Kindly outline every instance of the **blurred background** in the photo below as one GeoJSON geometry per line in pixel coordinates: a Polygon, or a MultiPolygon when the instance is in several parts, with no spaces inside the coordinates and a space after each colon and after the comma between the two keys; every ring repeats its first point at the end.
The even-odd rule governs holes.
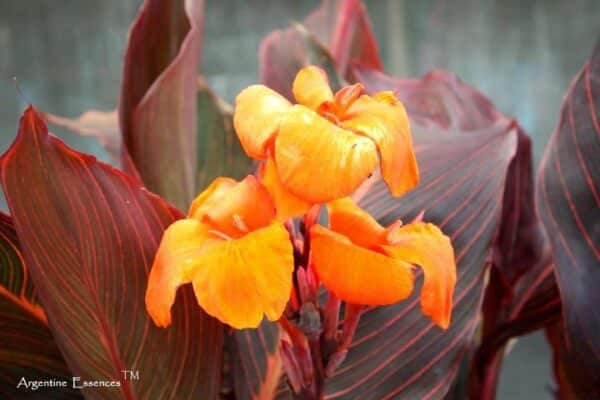
{"type": "MultiPolygon", "coordinates": [[[[571,80],[590,54],[594,44],[600,37],[600,0],[363,0],[368,9],[387,72],[398,77],[415,77],[433,69],[448,69],[489,97],[500,111],[516,119],[533,138],[536,164],[557,121],[562,97],[571,80]]],[[[108,110],[115,108],[119,91],[123,53],[129,25],[133,21],[142,0],[0,0],[0,152],[4,152],[14,137],[20,113],[29,101],[41,109],[63,116],[74,117],[89,108],[108,110]],[[16,89],[12,77],[16,77],[21,94],[16,89]]],[[[290,21],[300,21],[319,4],[318,0],[287,1],[265,0],[206,0],[204,35],[201,71],[218,94],[230,102],[242,88],[256,82],[258,74],[257,51],[261,39],[270,31],[287,27],[290,21]]],[[[543,334],[532,334],[521,339],[506,358],[500,382],[499,399],[552,399],[551,358],[543,334]]],[[[73,147],[107,160],[106,154],[93,139],[79,138],[59,130],[57,134],[73,147]]]]}

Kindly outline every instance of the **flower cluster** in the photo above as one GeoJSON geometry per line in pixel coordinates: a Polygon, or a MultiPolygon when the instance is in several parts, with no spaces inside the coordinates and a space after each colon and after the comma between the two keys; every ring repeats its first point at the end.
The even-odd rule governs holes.
{"type": "Polygon", "coordinates": [[[150,274],[146,297],[147,310],[157,325],[166,327],[171,321],[170,311],[179,285],[192,283],[198,303],[209,314],[237,329],[257,327],[265,315],[270,321],[280,320],[290,299],[298,298],[293,278],[299,262],[294,255],[299,241],[310,244],[301,269],[307,268],[316,281],[323,284],[333,295],[351,305],[387,305],[407,298],[413,290],[413,265],[419,265],[424,271],[424,282],[421,292],[421,310],[443,329],[449,326],[456,275],[453,249],[449,239],[435,225],[417,220],[405,225],[398,221],[387,227],[382,226],[348,197],[380,166],[381,175],[393,196],[399,196],[418,185],[418,172],[407,115],[401,102],[390,91],[368,96],[360,84],[345,87],[333,94],[324,71],[310,65],[299,72],[293,84],[293,92],[298,104],[294,105],[277,93],[262,85],[251,86],[241,92],[235,101],[234,126],[246,154],[261,161],[256,176],[250,175],[238,182],[228,178],[218,178],[193,201],[186,219],[177,221],[165,231],[150,274]],[[307,226],[301,238],[294,235],[289,219],[317,210],[323,204],[327,211],[328,227],[315,223],[307,226]]]}

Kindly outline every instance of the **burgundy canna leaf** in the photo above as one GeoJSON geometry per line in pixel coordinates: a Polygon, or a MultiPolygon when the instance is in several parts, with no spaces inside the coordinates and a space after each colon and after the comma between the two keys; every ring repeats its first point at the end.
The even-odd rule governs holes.
{"type": "MultiPolygon", "coordinates": [[[[299,69],[308,64],[318,65],[325,69],[331,80],[338,76],[354,81],[351,65],[356,64],[381,70],[382,64],[364,5],[358,0],[323,0],[321,6],[306,18],[302,26],[293,26],[286,30],[276,30],[263,39],[260,48],[260,76],[263,83],[292,100],[291,85],[299,69]]],[[[335,80],[331,83],[334,90],[341,86],[340,81],[335,80]]]]}
{"type": "Polygon", "coordinates": [[[233,387],[236,399],[241,400],[272,400],[283,371],[283,365],[279,350],[280,331],[278,325],[265,320],[258,329],[247,329],[232,332],[228,339],[229,348],[231,352],[231,371],[233,378],[233,387]]]}
{"type": "Polygon", "coordinates": [[[535,331],[555,322],[560,318],[561,303],[553,271],[554,266],[547,239],[543,233],[534,207],[531,141],[519,127],[519,142],[516,156],[510,164],[504,193],[501,223],[493,252],[492,265],[483,305],[483,320],[480,343],[472,361],[469,386],[472,398],[491,399],[495,397],[498,379],[506,345],[511,338],[535,331]]]}
{"type": "Polygon", "coordinates": [[[93,158],[70,149],[56,138],[48,134],[46,127],[35,110],[30,106],[23,115],[17,138],[0,162],[1,180],[23,253],[40,301],[47,313],[50,329],[72,373],[84,380],[116,381],[120,387],[95,387],[81,390],[87,398],[143,399],[170,396],[177,398],[216,398],[219,392],[223,335],[222,325],[202,312],[190,291],[181,291],[173,311],[173,325],[167,329],[156,328],[145,311],[144,298],[148,273],[163,230],[182,215],[160,198],[144,190],[136,180],[93,158]],[[123,369],[139,373],[137,380],[123,374],[123,369]]]}
{"type": "Polygon", "coordinates": [[[600,299],[600,192],[600,45],[598,42],[591,57],[573,81],[564,99],[559,122],[545,151],[538,176],[537,199],[539,214],[549,238],[555,262],[557,279],[563,303],[564,332],[564,361],[577,380],[570,383],[579,398],[591,398],[600,397],[600,315],[599,311],[600,299]]]}
{"type": "Polygon", "coordinates": [[[71,386],[71,375],[49,329],[46,315],[38,303],[30,276],[25,266],[12,220],[10,216],[0,212],[0,322],[0,373],[0,397],[4,399],[18,398],[39,399],[49,398],[60,399],[81,399],[81,394],[71,386]],[[25,385],[22,379],[26,381],[53,380],[67,381],[68,387],[43,387],[35,390],[25,385]]]}
{"type": "Polygon", "coordinates": [[[378,48],[365,6],[360,0],[323,0],[321,6],[305,19],[305,25],[309,31],[316,35],[317,39],[329,49],[336,63],[338,75],[352,81],[352,65],[356,63],[363,67],[380,70],[384,67],[379,54],[378,48]]]}
{"type": "Polygon", "coordinates": [[[494,399],[506,346],[510,339],[530,333],[553,325],[560,320],[561,310],[561,301],[554,273],[554,266],[550,251],[545,251],[543,256],[531,264],[528,270],[520,278],[514,286],[507,288],[503,285],[497,269],[493,268],[490,272],[490,276],[483,307],[483,323],[480,343],[471,362],[469,388],[472,398],[494,399]]]}
{"type": "Polygon", "coordinates": [[[203,0],[146,0],[130,32],[125,58],[119,108],[119,120],[126,150],[135,164],[146,186],[182,209],[188,206],[195,193],[196,143],[196,89],[195,84],[200,53],[203,16],[203,0]]]}

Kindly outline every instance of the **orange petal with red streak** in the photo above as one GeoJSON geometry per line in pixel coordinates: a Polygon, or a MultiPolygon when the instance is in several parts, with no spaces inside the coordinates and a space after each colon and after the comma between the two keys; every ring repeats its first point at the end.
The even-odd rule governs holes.
{"type": "Polygon", "coordinates": [[[280,318],[288,301],[292,287],[293,253],[288,231],[279,223],[273,223],[267,227],[254,231],[239,239],[224,241],[212,246],[202,253],[198,261],[203,266],[194,271],[192,282],[198,303],[209,314],[237,329],[256,328],[260,323],[264,314],[269,320],[274,321],[280,318]]]}
{"type": "Polygon", "coordinates": [[[170,309],[175,300],[176,292],[179,286],[190,282],[194,270],[200,266],[200,256],[204,250],[219,241],[209,233],[209,227],[194,219],[183,219],[173,223],[165,230],[150,272],[145,298],[146,308],[156,325],[163,327],[169,326],[171,319],[170,309]]]}
{"type": "Polygon", "coordinates": [[[203,192],[194,200],[187,215],[210,225],[214,229],[231,237],[236,238],[248,232],[268,225],[275,217],[275,205],[266,188],[251,174],[239,183],[229,178],[218,178],[203,192]]]}
{"type": "Polygon", "coordinates": [[[372,140],[340,128],[302,105],[294,105],[282,121],[279,133],[275,142],[275,161],[281,182],[290,192],[310,203],[323,203],[350,195],[369,175],[377,165],[378,160],[376,148],[372,140]]]}
{"type": "Polygon", "coordinates": [[[364,87],[361,83],[357,83],[352,85],[348,86],[342,88],[335,94],[334,101],[337,106],[340,113],[345,113],[348,108],[361,96],[364,91],[364,87]]]}
{"type": "Polygon", "coordinates": [[[421,304],[423,313],[431,317],[433,321],[443,329],[449,328],[452,306],[452,297],[456,282],[456,267],[453,248],[449,238],[441,232],[440,228],[430,223],[416,222],[399,227],[391,232],[388,237],[392,245],[384,247],[385,251],[396,259],[421,266],[424,272],[424,282],[421,294],[421,304]]]}
{"type": "Polygon", "coordinates": [[[269,157],[266,162],[261,164],[258,174],[261,183],[266,187],[274,201],[278,219],[282,221],[286,219],[296,217],[305,213],[311,206],[311,204],[296,196],[284,187],[280,179],[273,159],[269,157]]]}
{"type": "Polygon", "coordinates": [[[293,83],[292,89],[294,96],[298,103],[303,105],[313,110],[317,110],[323,103],[332,101],[334,97],[328,81],[327,75],[322,69],[315,66],[308,66],[301,69],[298,73],[293,83]]]}
{"type": "Polygon", "coordinates": [[[353,244],[347,237],[315,224],[310,230],[311,250],[311,263],[321,282],[339,298],[349,303],[369,305],[382,305],[391,304],[408,297],[412,292],[414,279],[410,264],[371,250],[353,244]]]}
{"type": "Polygon", "coordinates": [[[417,163],[413,148],[409,122],[404,106],[395,97],[391,92],[382,92],[372,97],[363,95],[350,106],[341,124],[345,128],[350,129],[372,139],[376,144],[381,157],[381,167],[382,177],[389,187],[392,195],[399,196],[416,187],[419,181],[419,175],[417,163]]]}
{"type": "Polygon", "coordinates": [[[262,85],[252,85],[241,92],[236,99],[236,104],[234,112],[234,127],[243,148],[250,158],[263,159],[267,157],[268,150],[272,144],[279,127],[280,120],[292,104],[288,100],[274,91],[262,85]]]}

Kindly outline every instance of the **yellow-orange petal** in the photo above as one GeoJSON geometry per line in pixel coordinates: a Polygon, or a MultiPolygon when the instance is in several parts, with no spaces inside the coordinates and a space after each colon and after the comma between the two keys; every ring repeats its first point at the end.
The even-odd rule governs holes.
{"type": "Polygon", "coordinates": [[[267,157],[268,150],[271,145],[278,130],[280,120],[291,105],[289,101],[276,92],[262,85],[252,85],[242,91],[237,97],[235,102],[234,119],[234,127],[243,148],[250,158],[263,159],[267,157]]]}
{"type": "Polygon", "coordinates": [[[413,289],[413,275],[410,264],[371,250],[354,245],[347,237],[315,224],[310,230],[311,250],[311,263],[321,282],[339,298],[349,303],[369,305],[382,305],[391,304],[409,296],[413,289]]]}
{"type": "Polygon", "coordinates": [[[340,128],[302,105],[294,105],[281,122],[280,130],[275,142],[275,161],[281,182],[292,193],[310,203],[323,203],[350,195],[369,175],[377,165],[378,159],[375,144],[369,139],[340,128]]]}
{"type": "Polygon", "coordinates": [[[171,321],[170,309],[175,299],[177,289],[180,285],[191,282],[192,272],[199,267],[200,254],[209,246],[219,241],[209,233],[209,227],[194,219],[183,219],[173,223],[165,230],[150,272],[145,298],[146,309],[157,326],[167,327],[171,321]]]}
{"type": "Polygon", "coordinates": [[[328,81],[327,75],[322,69],[315,66],[308,66],[301,69],[298,73],[293,83],[292,90],[295,98],[297,102],[313,110],[317,110],[324,102],[332,101],[334,97],[328,81]]]}
{"type": "Polygon", "coordinates": [[[292,289],[293,253],[288,231],[279,223],[273,223],[267,227],[254,231],[239,239],[224,241],[212,246],[202,253],[199,260],[203,267],[195,271],[192,281],[198,304],[209,314],[237,329],[254,328],[260,324],[264,314],[269,320],[274,321],[280,318],[284,310],[292,289]]]}
{"type": "Polygon", "coordinates": [[[214,229],[231,237],[236,238],[250,231],[269,225],[276,215],[274,202],[266,188],[252,175],[249,175],[241,181],[237,182],[229,178],[218,178],[203,192],[193,201],[188,214],[190,218],[194,218],[209,225],[214,229]]]}
{"type": "Polygon", "coordinates": [[[355,204],[353,200],[349,198],[342,198],[331,202],[327,204],[330,229],[347,237],[355,244],[366,248],[370,248],[387,243],[387,231],[368,213],[355,204]]]}
{"type": "Polygon", "coordinates": [[[304,214],[311,207],[311,203],[309,203],[296,196],[286,189],[281,182],[273,158],[269,157],[266,162],[262,163],[259,169],[258,174],[261,183],[266,187],[274,201],[277,214],[277,218],[281,221],[304,214]]]}
{"type": "Polygon", "coordinates": [[[419,175],[417,163],[413,148],[409,122],[404,106],[395,97],[391,92],[382,92],[372,97],[363,95],[350,106],[341,125],[372,139],[376,144],[381,157],[381,167],[382,177],[389,187],[392,195],[399,196],[416,187],[419,181],[419,175]]]}
{"type": "Polygon", "coordinates": [[[396,259],[421,266],[424,272],[424,282],[421,294],[421,305],[423,313],[431,317],[434,322],[445,330],[450,324],[452,305],[452,297],[456,282],[456,268],[453,248],[449,238],[436,226],[430,223],[414,222],[397,228],[391,232],[388,237],[392,245],[384,247],[385,251],[396,259]]]}

